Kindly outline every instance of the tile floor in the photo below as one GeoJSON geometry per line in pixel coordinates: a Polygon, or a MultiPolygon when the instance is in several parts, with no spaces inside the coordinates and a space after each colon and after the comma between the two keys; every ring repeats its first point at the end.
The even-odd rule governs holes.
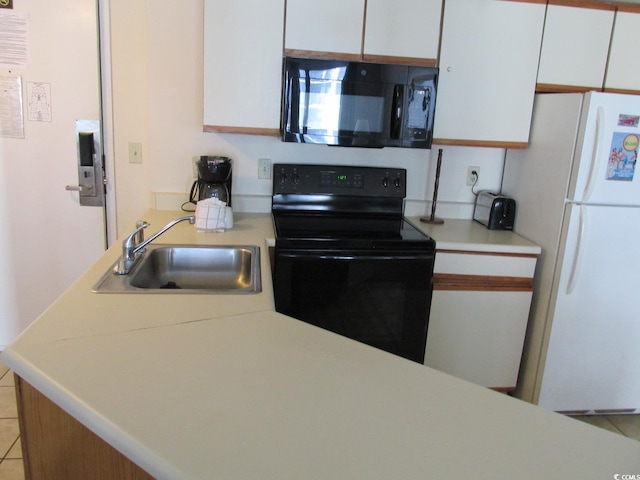
{"type": "Polygon", "coordinates": [[[13,374],[4,365],[0,363],[0,480],[24,480],[24,476],[22,458],[22,453],[19,436],[19,431],[13,374]]]}
{"type": "MultiPolygon", "coordinates": [[[[24,480],[24,476],[22,460],[22,453],[19,436],[19,432],[13,375],[6,366],[0,363],[0,480],[24,480]]],[[[627,437],[640,441],[640,415],[606,415],[602,416],[579,416],[573,418],[627,437]]]]}

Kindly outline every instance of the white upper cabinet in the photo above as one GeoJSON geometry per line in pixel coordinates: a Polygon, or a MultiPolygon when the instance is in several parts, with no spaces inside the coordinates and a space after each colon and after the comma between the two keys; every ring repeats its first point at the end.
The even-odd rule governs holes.
{"type": "Polygon", "coordinates": [[[605,89],[611,91],[640,92],[640,65],[635,56],[635,47],[638,43],[638,35],[640,31],[640,13],[636,13],[617,11],[611,43],[609,60],[605,84],[605,89]]]}
{"type": "Polygon", "coordinates": [[[279,130],[282,66],[282,39],[284,24],[284,0],[239,0],[235,1],[217,0],[204,0],[204,130],[209,131],[277,135],[279,130]]]}
{"type": "Polygon", "coordinates": [[[545,2],[525,2],[490,0],[447,0],[445,5],[440,62],[440,73],[436,105],[434,144],[494,146],[505,148],[524,148],[528,141],[545,10],[545,2]]]}
{"type": "Polygon", "coordinates": [[[367,0],[366,23],[364,38],[364,54],[376,56],[406,57],[420,59],[433,59],[434,66],[438,55],[442,1],[438,0],[367,0]]]}
{"type": "Polygon", "coordinates": [[[391,62],[397,59],[403,58],[411,63],[435,65],[438,49],[442,0],[366,0],[324,0],[320,2],[312,0],[287,0],[285,39],[285,49],[288,54],[310,55],[319,57],[362,59],[375,61],[377,57],[389,57],[391,62]]]}
{"type": "Polygon", "coordinates": [[[537,83],[539,91],[563,91],[557,86],[566,86],[573,90],[601,89],[603,85],[614,15],[614,7],[605,5],[599,8],[585,8],[550,4],[547,10],[537,83]]]}
{"type": "Polygon", "coordinates": [[[286,0],[286,11],[285,49],[303,52],[316,52],[339,53],[351,55],[360,55],[362,47],[362,38],[365,4],[364,0],[324,0],[320,2],[313,0],[286,0]]]}

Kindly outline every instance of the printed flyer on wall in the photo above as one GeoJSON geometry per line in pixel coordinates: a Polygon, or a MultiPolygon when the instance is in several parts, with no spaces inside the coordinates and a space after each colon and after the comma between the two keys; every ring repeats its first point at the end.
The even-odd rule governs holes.
{"type": "Polygon", "coordinates": [[[639,134],[624,132],[614,132],[612,138],[611,146],[609,155],[606,179],[609,180],[632,181],[634,176],[640,138],[639,134]]]}

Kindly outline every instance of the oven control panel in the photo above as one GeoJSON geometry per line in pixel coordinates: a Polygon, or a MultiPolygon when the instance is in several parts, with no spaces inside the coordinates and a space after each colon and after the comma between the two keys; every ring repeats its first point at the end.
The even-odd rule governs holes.
{"type": "Polygon", "coordinates": [[[406,169],[395,168],[322,165],[290,164],[273,164],[273,194],[310,194],[367,196],[401,198],[406,197],[406,169]]]}

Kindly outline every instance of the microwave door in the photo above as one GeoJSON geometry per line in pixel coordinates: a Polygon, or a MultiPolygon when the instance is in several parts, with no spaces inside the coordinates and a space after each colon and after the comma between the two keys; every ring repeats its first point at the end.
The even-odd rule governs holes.
{"type": "Polygon", "coordinates": [[[432,128],[434,112],[434,107],[433,100],[436,95],[431,86],[411,85],[408,89],[405,118],[403,126],[403,146],[411,146],[418,143],[431,143],[430,138],[432,128]]]}

